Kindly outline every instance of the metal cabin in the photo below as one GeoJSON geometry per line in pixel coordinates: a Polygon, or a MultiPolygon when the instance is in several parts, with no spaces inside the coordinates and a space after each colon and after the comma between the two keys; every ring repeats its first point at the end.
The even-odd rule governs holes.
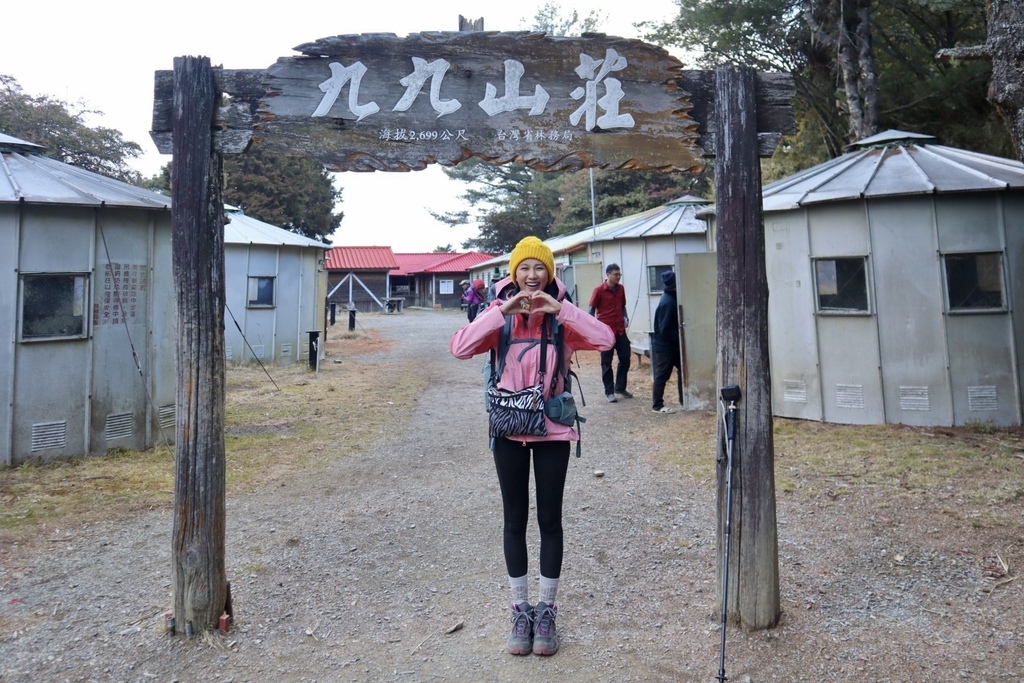
{"type": "MultiPolygon", "coordinates": [[[[705,254],[709,251],[707,240],[707,222],[697,215],[711,201],[692,195],[686,195],[659,207],[616,220],[612,226],[601,231],[588,242],[590,263],[601,263],[599,282],[604,279],[604,267],[615,262],[622,270],[622,283],[625,287],[630,321],[629,334],[635,349],[644,352],[649,350],[648,334],[653,328],[654,312],[662,292],[661,273],[675,269],[681,285],[683,281],[679,260],[680,255],[705,254]]],[[[581,293],[583,305],[589,301],[592,289],[581,293]]],[[[714,262],[714,256],[705,259],[710,263],[714,262]]],[[[709,314],[714,315],[713,306],[709,314]]]]}
{"type": "Polygon", "coordinates": [[[140,449],[175,440],[175,316],[169,198],[42,156],[39,146],[0,133],[0,259],[6,260],[7,284],[0,295],[0,330],[9,341],[0,360],[0,401],[7,409],[0,423],[0,465],[104,452],[113,447],[140,449]]]}
{"type": "Polygon", "coordinates": [[[855,151],[763,187],[769,305],[769,329],[774,413],[780,416],[854,424],[962,425],[981,423],[1003,426],[1021,424],[1021,359],[1024,352],[1024,317],[1018,307],[1024,300],[1024,166],[1020,162],[938,145],[931,136],[891,131],[857,142],[855,151]]]}
{"type": "Polygon", "coordinates": [[[251,361],[255,359],[283,364],[310,359],[309,332],[320,332],[319,339],[324,339],[325,325],[324,304],[327,294],[327,273],[324,260],[328,245],[247,216],[239,209],[226,205],[224,237],[226,303],[225,320],[225,351],[228,360],[251,361]]]}

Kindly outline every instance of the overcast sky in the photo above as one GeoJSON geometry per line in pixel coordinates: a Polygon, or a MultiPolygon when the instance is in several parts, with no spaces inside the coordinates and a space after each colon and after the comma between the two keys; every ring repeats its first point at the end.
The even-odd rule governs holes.
{"type": "MultiPolygon", "coordinates": [[[[528,28],[541,2],[496,2],[385,0],[358,2],[351,0],[293,0],[272,4],[218,0],[182,0],[156,5],[123,0],[58,0],[49,3],[7,2],[3,10],[4,37],[0,42],[0,72],[15,77],[28,95],[50,95],[73,102],[82,100],[105,115],[89,123],[114,128],[144,148],[144,155],[133,164],[145,176],[153,175],[171,158],[158,153],[148,134],[152,116],[154,71],[172,69],[175,56],[207,56],[213,65],[233,69],[267,68],[280,57],[295,55],[294,46],[330,35],[381,32],[402,36],[421,31],[457,31],[459,14],[473,20],[483,16],[486,30],[514,31],[528,28]]],[[[446,178],[436,165],[426,170],[408,173],[342,173],[335,176],[343,190],[342,207],[346,217],[332,239],[335,245],[388,245],[401,252],[427,251],[449,243],[459,250],[461,242],[477,233],[475,227],[453,229],[432,219],[427,208],[440,213],[465,208],[458,198],[464,186],[446,178]]],[[[560,3],[564,14],[574,7],[582,16],[597,8],[606,18],[599,30],[610,35],[640,38],[634,22],[671,19],[677,9],[674,0],[634,0],[614,4],[598,1],[566,0],[560,3]]]]}

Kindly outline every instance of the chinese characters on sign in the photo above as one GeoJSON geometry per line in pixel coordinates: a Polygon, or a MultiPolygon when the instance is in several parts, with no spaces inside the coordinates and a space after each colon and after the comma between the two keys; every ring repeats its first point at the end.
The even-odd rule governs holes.
{"type": "MultiPolygon", "coordinates": [[[[619,114],[619,104],[625,94],[620,81],[607,75],[627,68],[628,60],[609,47],[603,59],[594,59],[586,54],[579,54],[580,64],[574,71],[586,81],[585,86],[575,88],[569,95],[575,100],[585,99],[581,106],[569,115],[568,120],[575,127],[585,115],[584,129],[591,132],[597,125],[604,129],[634,127],[634,118],[628,114],[619,114]],[[604,95],[599,97],[599,86],[604,86],[604,95]],[[598,108],[605,112],[598,117],[598,108]]],[[[539,83],[531,96],[520,94],[520,82],[526,67],[519,61],[506,59],[504,63],[504,95],[496,98],[497,88],[487,81],[483,99],[476,103],[490,117],[500,113],[527,109],[530,116],[542,115],[551,96],[539,83]]],[[[357,61],[347,67],[335,61],[328,64],[332,76],[317,86],[325,94],[311,115],[315,117],[327,116],[347,84],[348,88],[347,110],[360,121],[380,111],[379,105],[373,101],[359,105],[359,93],[362,80],[368,70],[362,62],[357,61]]],[[[438,118],[453,113],[463,106],[458,99],[442,100],[440,94],[444,76],[451,64],[442,58],[430,62],[420,57],[412,56],[413,72],[400,80],[406,91],[393,107],[391,111],[407,111],[415,101],[429,77],[430,83],[429,101],[438,118]]],[[[432,139],[414,136],[410,137],[381,136],[382,140],[432,139]]]]}
{"type": "Polygon", "coordinates": [[[104,267],[102,286],[100,299],[94,306],[94,325],[115,325],[135,322],[137,315],[142,314],[142,307],[148,285],[148,269],[146,265],[113,263],[104,267]]]}
{"type": "Polygon", "coordinates": [[[676,170],[696,170],[703,166],[703,152],[697,145],[697,125],[689,116],[689,94],[679,87],[683,65],[663,49],[637,41],[596,34],[564,38],[535,33],[433,32],[399,38],[390,34],[339,35],[297,46],[301,56],[281,58],[266,71],[254,135],[267,151],[303,155],[317,159],[332,171],[417,170],[434,163],[452,166],[474,155],[494,163],[519,161],[539,170],[575,170],[588,167],[676,170]]]}

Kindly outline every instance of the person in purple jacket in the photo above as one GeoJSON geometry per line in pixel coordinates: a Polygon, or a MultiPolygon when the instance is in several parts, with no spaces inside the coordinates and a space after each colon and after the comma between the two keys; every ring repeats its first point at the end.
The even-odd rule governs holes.
{"type": "Polygon", "coordinates": [[[469,322],[472,322],[478,314],[479,310],[484,302],[475,286],[468,280],[462,280],[460,284],[463,288],[462,300],[466,302],[467,306],[467,315],[469,322]]]}
{"type": "MultiPolygon", "coordinates": [[[[574,428],[545,418],[546,436],[512,435],[494,440],[493,455],[503,502],[503,549],[512,595],[512,627],[506,650],[512,654],[554,655],[558,649],[555,603],[563,556],[562,502],[572,442],[580,438],[574,428]],[[530,606],[526,533],[529,515],[529,480],[532,459],[536,487],[537,520],[540,533],[540,585],[537,605],[530,606]]],[[[546,316],[554,316],[564,329],[563,367],[567,367],[573,350],[607,350],[616,343],[612,329],[566,300],[566,286],[554,276],[554,261],[551,249],[536,237],[526,237],[517,244],[510,257],[510,276],[497,285],[498,296],[472,322],[455,333],[449,346],[453,355],[464,360],[496,348],[508,315],[513,316],[512,339],[539,338],[546,332],[546,316]]],[[[545,398],[563,391],[564,377],[558,377],[553,388],[550,375],[541,381],[539,361],[542,346],[547,349],[546,367],[557,368],[557,351],[554,344],[534,344],[520,357],[519,353],[507,352],[504,369],[497,386],[516,391],[542,382],[545,398]]]]}

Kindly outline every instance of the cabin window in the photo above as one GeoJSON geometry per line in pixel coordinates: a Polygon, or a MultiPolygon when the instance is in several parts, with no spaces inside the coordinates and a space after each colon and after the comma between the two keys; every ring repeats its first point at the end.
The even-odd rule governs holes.
{"type": "Polygon", "coordinates": [[[88,333],[86,313],[89,297],[89,274],[73,274],[32,274],[22,276],[22,315],[21,340],[32,340],[62,338],[86,338],[88,333]]]}
{"type": "Polygon", "coordinates": [[[258,276],[258,277],[248,277],[248,307],[252,308],[259,307],[273,307],[275,299],[275,277],[258,276]]]}
{"type": "Polygon", "coordinates": [[[867,281],[867,257],[836,258],[815,259],[815,280],[818,313],[836,313],[857,314],[870,312],[867,281]]]}
{"type": "Polygon", "coordinates": [[[1004,286],[1001,253],[971,253],[947,254],[943,255],[949,312],[969,312],[983,310],[1005,310],[1004,286]]]}
{"type": "Polygon", "coordinates": [[[664,291],[663,286],[662,273],[669,272],[673,269],[671,265],[653,265],[648,267],[648,275],[649,293],[654,294],[658,294],[664,291]]]}
{"type": "Polygon", "coordinates": [[[454,292],[454,280],[439,280],[438,283],[439,290],[438,291],[440,295],[451,294],[454,292]]]}

